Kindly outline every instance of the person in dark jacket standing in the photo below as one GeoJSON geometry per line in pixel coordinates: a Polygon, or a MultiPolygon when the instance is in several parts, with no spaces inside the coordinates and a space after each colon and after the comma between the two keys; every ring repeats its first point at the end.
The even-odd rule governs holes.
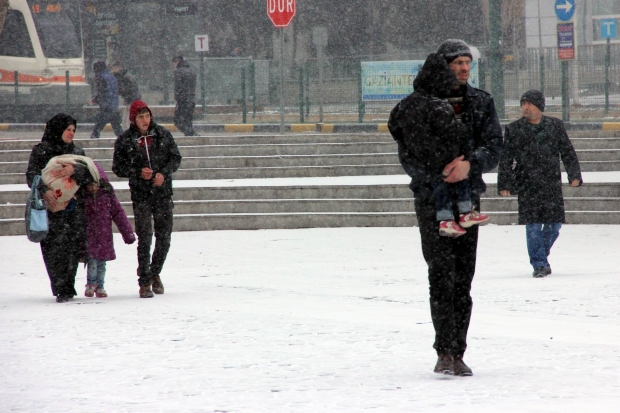
{"type": "Polygon", "coordinates": [[[117,79],[107,69],[105,62],[98,60],[93,63],[93,70],[95,73],[95,96],[91,99],[90,104],[99,104],[99,110],[97,114],[95,125],[90,137],[92,139],[99,139],[101,131],[107,123],[111,124],[116,136],[120,136],[123,132],[119,110],[118,96],[119,96],[117,79]]]}
{"type": "Polygon", "coordinates": [[[116,259],[113,239],[112,222],[115,223],[126,244],[131,244],[135,242],[135,238],[131,224],[128,219],[103,168],[95,163],[100,175],[99,182],[88,183],[84,191],[84,200],[86,223],[86,233],[88,249],[87,266],[87,280],[85,296],[103,298],[108,296],[105,286],[106,262],[116,259]]]}
{"type": "Polygon", "coordinates": [[[137,100],[130,106],[130,115],[131,127],[116,140],[114,151],[112,170],[118,177],[129,178],[129,184],[133,206],[135,228],[138,236],[138,267],[137,271],[140,297],[145,298],[153,297],[153,293],[164,294],[164,288],[160,275],[169,249],[173,224],[172,175],[180,166],[182,157],[170,132],[153,121],[151,110],[143,101],[137,100]],[[153,234],[153,225],[150,219],[154,221],[155,246],[151,260],[151,246],[153,234]]]}
{"type": "Polygon", "coordinates": [[[195,93],[197,76],[195,71],[183,58],[183,56],[178,56],[173,59],[173,64],[175,69],[174,74],[174,91],[176,103],[174,118],[174,125],[187,136],[194,136],[195,134],[193,127],[193,116],[196,103],[196,98],[195,93]]]}
{"type": "MultiPolygon", "coordinates": [[[[472,310],[471,287],[475,271],[478,234],[477,225],[470,228],[465,235],[455,238],[439,236],[435,200],[433,192],[433,174],[428,172],[425,162],[417,157],[403,144],[413,138],[424,139],[429,132],[428,119],[432,114],[428,105],[423,102],[416,103],[405,97],[391,112],[388,126],[393,137],[399,144],[399,157],[401,164],[411,179],[410,187],[413,191],[416,216],[420,230],[423,254],[428,266],[431,315],[435,331],[435,341],[433,346],[439,356],[434,371],[439,373],[469,376],[473,374],[471,369],[464,363],[463,358],[467,345],[467,333],[472,310]]],[[[496,168],[502,149],[502,132],[492,98],[488,93],[470,86],[468,82],[472,59],[471,49],[462,40],[448,40],[441,45],[437,51],[444,59],[457,78],[458,85],[447,96],[457,118],[461,119],[467,130],[467,145],[471,150],[468,154],[456,157],[443,168],[444,181],[450,183],[459,182],[469,178],[471,187],[473,208],[480,212],[480,196],[487,190],[481,174],[496,168]]],[[[458,219],[458,210],[453,208],[454,218],[458,219]]]]}
{"type": "Polygon", "coordinates": [[[137,81],[135,77],[125,69],[119,61],[113,63],[111,67],[112,73],[116,79],[118,84],[118,93],[123,98],[125,107],[123,111],[122,120],[122,126],[124,130],[128,129],[130,125],[129,120],[129,108],[134,101],[142,99],[140,94],[137,81]]]}
{"type": "Polygon", "coordinates": [[[560,229],[565,220],[565,216],[560,167],[560,158],[566,169],[570,186],[577,187],[583,184],[578,158],[566,132],[563,122],[556,118],[544,116],[545,100],[543,93],[537,90],[528,90],[521,98],[522,118],[507,125],[505,129],[505,148],[499,164],[498,183],[498,192],[503,196],[518,195],[519,224],[525,224],[527,246],[534,277],[539,278],[549,275],[552,271],[548,260],[551,248],[558,237],[560,229]]]}
{"type": "MultiPolygon", "coordinates": [[[[52,294],[56,297],[56,301],[60,303],[68,301],[77,295],[74,287],[76,275],[80,260],[84,258],[85,230],[83,199],[78,192],[65,209],[57,212],[48,211],[48,223],[49,229],[46,237],[40,244],[42,254],[51,285],[52,294]]],[[[85,155],[84,151],[73,143],[77,123],[75,119],[65,114],[61,113],[56,115],[47,122],[41,142],[34,146],[31,153],[26,174],[27,184],[31,187],[34,177],[39,175],[53,157],[66,154],[85,155]]],[[[94,180],[86,167],[78,165],[64,165],[63,172],[66,176],[70,176],[80,185],[86,185],[94,180]]],[[[40,189],[49,209],[55,209],[57,196],[42,183],[40,189]]]]}

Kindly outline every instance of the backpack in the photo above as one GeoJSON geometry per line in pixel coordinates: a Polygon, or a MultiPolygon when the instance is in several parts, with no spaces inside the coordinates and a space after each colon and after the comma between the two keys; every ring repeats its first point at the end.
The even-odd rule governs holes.
{"type": "Polygon", "coordinates": [[[42,198],[38,187],[41,182],[41,175],[36,175],[33,180],[30,195],[27,202],[25,213],[25,222],[27,238],[32,242],[40,243],[47,236],[48,230],[48,221],[47,210],[45,202],[42,198]]]}

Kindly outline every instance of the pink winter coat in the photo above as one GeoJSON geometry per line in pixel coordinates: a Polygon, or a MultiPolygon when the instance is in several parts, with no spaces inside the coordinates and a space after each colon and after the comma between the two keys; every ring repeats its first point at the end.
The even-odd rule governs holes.
{"type": "MultiPolygon", "coordinates": [[[[97,193],[93,194],[85,190],[84,193],[88,258],[108,261],[116,258],[113,242],[112,220],[114,221],[126,244],[132,244],[136,239],[131,225],[115,194],[113,189],[110,184],[109,189],[102,185],[97,193]]],[[[107,176],[100,166],[96,165],[100,173],[101,179],[108,182],[107,176]]]]}

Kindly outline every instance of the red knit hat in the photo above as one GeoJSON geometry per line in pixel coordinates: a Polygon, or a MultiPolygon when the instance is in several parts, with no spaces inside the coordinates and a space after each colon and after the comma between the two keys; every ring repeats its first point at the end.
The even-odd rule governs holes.
{"type": "Polygon", "coordinates": [[[152,120],[153,116],[152,113],[150,109],[146,103],[140,100],[135,100],[130,107],[129,118],[131,124],[135,126],[135,120],[138,114],[141,110],[145,108],[149,111],[152,120]]]}

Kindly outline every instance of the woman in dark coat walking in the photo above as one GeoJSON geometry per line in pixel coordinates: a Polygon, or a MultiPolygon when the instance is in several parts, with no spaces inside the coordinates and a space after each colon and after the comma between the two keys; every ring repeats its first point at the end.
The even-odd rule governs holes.
{"type": "Polygon", "coordinates": [[[531,90],[524,93],[521,99],[523,118],[506,125],[505,134],[504,151],[499,163],[498,192],[503,196],[518,195],[519,224],[526,225],[527,244],[531,263],[534,269],[534,277],[541,278],[551,273],[551,268],[547,260],[551,247],[559,235],[559,231],[565,220],[560,164],[561,158],[567,173],[570,186],[580,186],[582,182],[580,167],[576,153],[570,141],[562,121],[556,118],[543,116],[544,106],[544,96],[541,91],[531,90]]]}
{"type": "MultiPolygon", "coordinates": [[[[75,278],[80,259],[84,257],[85,237],[85,228],[82,198],[79,191],[65,209],[57,212],[48,211],[49,230],[47,236],[41,243],[41,250],[50,281],[52,292],[58,302],[65,302],[71,299],[77,294],[74,287],[75,278]]],[[[39,175],[53,157],[66,154],[85,155],[84,151],[73,143],[77,122],[70,116],[60,113],[55,116],[47,122],[41,142],[33,147],[29,160],[28,168],[26,173],[27,183],[30,188],[35,176],[39,175]]],[[[87,167],[78,164],[65,166],[63,172],[67,176],[71,176],[80,186],[94,181],[87,167]]],[[[46,203],[50,209],[54,209],[56,202],[55,194],[42,183],[39,188],[46,203]]]]}

